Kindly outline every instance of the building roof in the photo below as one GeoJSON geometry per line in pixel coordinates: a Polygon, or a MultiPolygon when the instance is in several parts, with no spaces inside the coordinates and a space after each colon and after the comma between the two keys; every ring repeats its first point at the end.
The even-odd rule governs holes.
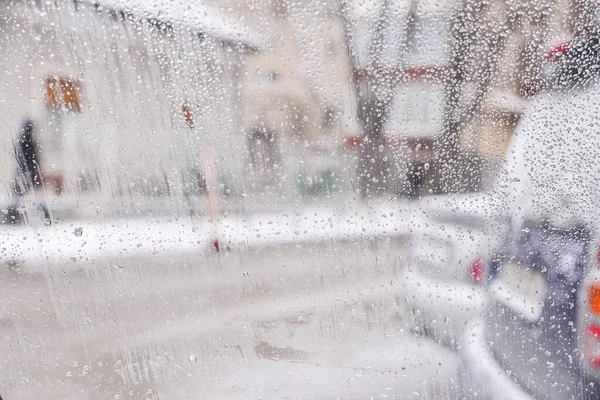
{"type": "MultiPolygon", "coordinates": [[[[446,14],[455,10],[460,3],[458,0],[388,0],[388,7],[392,8],[393,12],[400,13],[408,13],[414,7],[418,14],[446,14]]],[[[350,8],[353,18],[363,18],[374,19],[378,17],[382,6],[386,0],[355,0],[350,3],[350,8]]]]}
{"type": "Polygon", "coordinates": [[[198,1],[176,0],[86,0],[86,2],[113,10],[126,11],[136,15],[168,22],[176,26],[181,26],[199,30],[210,36],[227,41],[238,42],[257,49],[261,48],[264,44],[262,39],[246,25],[240,23],[225,15],[219,9],[203,4],[198,1]]]}

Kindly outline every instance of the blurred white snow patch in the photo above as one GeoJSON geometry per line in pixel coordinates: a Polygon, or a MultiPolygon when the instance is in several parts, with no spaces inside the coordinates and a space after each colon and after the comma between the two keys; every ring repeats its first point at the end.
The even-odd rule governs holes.
{"type": "Polygon", "coordinates": [[[424,276],[413,270],[409,270],[402,283],[403,293],[406,293],[407,308],[412,309],[415,327],[423,330],[430,336],[447,345],[455,346],[461,342],[468,321],[480,316],[485,306],[487,297],[483,288],[478,286],[454,282],[449,283],[431,279],[424,276]]]}
{"type": "MultiPolygon", "coordinates": [[[[288,360],[284,357],[277,360],[260,358],[252,361],[250,369],[243,367],[234,373],[228,374],[213,382],[208,383],[205,397],[225,399],[270,398],[305,398],[310,397],[322,399],[349,398],[420,398],[424,399],[441,398],[453,398],[452,391],[457,379],[458,359],[456,354],[428,340],[401,333],[391,338],[382,338],[365,343],[357,342],[320,349],[316,352],[304,353],[301,359],[288,360]]],[[[187,388],[179,387],[168,393],[168,398],[176,398],[175,393],[185,397],[187,388]]]]}
{"type": "Polygon", "coordinates": [[[132,14],[169,22],[178,26],[201,30],[207,34],[217,38],[244,43],[256,48],[262,47],[264,43],[257,33],[252,31],[249,27],[233,20],[217,9],[201,3],[181,0],[99,0],[94,2],[108,9],[130,11],[132,14]]]}

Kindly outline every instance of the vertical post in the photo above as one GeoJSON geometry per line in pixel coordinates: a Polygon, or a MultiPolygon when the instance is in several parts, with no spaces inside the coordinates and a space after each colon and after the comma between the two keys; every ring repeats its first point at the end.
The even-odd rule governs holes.
{"type": "Polygon", "coordinates": [[[219,219],[218,221],[219,208],[218,199],[219,201],[218,184],[218,177],[216,169],[216,159],[214,153],[214,149],[211,149],[206,152],[204,159],[205,163],[205,173],[207,196],[207,215],[212,227],[212,244],[218,253],[220,250],[218,230],[219,219]]]}
{"type": "Polygon", "coordinates": [[[383,48],[384,32],[387,22],[388,0],[385,0],[374,27],[372,40],[367,49],[367,59],[363,68],[360,64],[361,61],[353,48],[355,43],[351,32],[352,24],[349,15],[349,6],[348,1],[342,1],[341,13],[344,20],[348,53],[351,64],[353,87],[356,92],[357,104],[357,116],[362,132],[362,142],[359,147],[358,173],[359,177],[359,193],[364,200],[373,195],[383,194],[387,187],[389,169],[384,154],[383,130],[390,104],[393,94],[389,94],[393,89],[392,81],[386,82],[386,72],[379,63],[380,53],[383,48]]]}

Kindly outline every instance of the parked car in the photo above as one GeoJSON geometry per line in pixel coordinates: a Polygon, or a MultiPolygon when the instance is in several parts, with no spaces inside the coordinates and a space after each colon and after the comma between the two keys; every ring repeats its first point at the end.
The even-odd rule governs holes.
{"type": "Polygon", "coordinates": [[[600,163],[600,86],[598,70],[600,63],[600,35],[592,29],[578,36],[570,46],[553,79],[552,89],[539,94],[523,117],[511,144],[505,172],[489,201],[503,207],[510,222],[488,229],[498,234],[502,232],[505,239],[500,247],[492,253],[486,266],[488,299],[482,316],[469,322],[461,352],[464,370],[463,395],[468,398],[491,399],[600,399],[600,287],[598,283],[598,211],[600,204],[600,163]]]}
{"type": "Polygon", "coordinates": [[[499,226],[503,217],[499,213],[497,207],[487,201],[488,193],[462,194],[438,196],[422,200],[421,209],[422,215],[421,224],[412,231],[410,251],[410,264],[404,282],[411,319],[412,329],[453,348],[461,342],[466,323],[481,312],[483,304],[481,286],[487,279],[487,271],[485,267],[490,249],[495,247],[500,238],[482,229],[493,221],[499,226]]]}

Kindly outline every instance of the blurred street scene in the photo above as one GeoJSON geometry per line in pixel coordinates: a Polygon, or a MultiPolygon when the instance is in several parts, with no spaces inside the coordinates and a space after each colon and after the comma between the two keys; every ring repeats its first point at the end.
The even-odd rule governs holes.
{"type": "Polygon", "coordinates": [[[595,2],[584,0],[395,0],[204,0],[195,2],[140,0],[8,0],[0,3],[0,117],[3,121],[0,142],[0,394],[4,400],[17,399],[391,398],[396,399],[595,399],[600,398],[600,284],[595,284],[595,200],[597,129],[596,71],[600,71],[600,14],[595,2]]]}
{"type": "MultiPolygon", "coordinates": [[[[46,197],[58,213],[70,210],[92,215],[118,212],[124,201],[130,213],[138,202],[142,209],[179,208],[202,212],[210,192],[237,207],[294,203],[301,198],[386,195],[413,198],[431,194],[478,191],[491,185],[494,170],[504,155],[512,133],[529,97],[542,87],[542,73],[552,49],[569,40],[586,11],[577,1],[546,1],[516,6],[503,2],[454,1],[352,2],[331,0],[294,2],[249,0],[228,5],[210,4],[196,5],[187,13],[172,5],[166,12],[149,3],[136,10],[135,3],[67,1],[59,5],[12,0],[3,13],[3,70],[5,133],[2,141],[6,160],[11,159],[18,128],[26,116],[34,121],[46,197]]],[[[11,182],[15,165],[5,161],[2,167],[3,182],[11,182]]],[[[5,198],[12,198],[7,184],[5,198]]]]}
{"type": "MultiPolygon", "coordinates": [[[[382,1],[356,3],[329,1],[247,1],[225,6],[217,4],[196,5],[186,14],[173,5],[159,20],[159,7],[148,3],[137,11],[134,3],[76,1],[53,4],[12,1],[3,10],[3,74],[5,130],[2,149],[10,160],[19,125],[26,116],[34,120],[46,197],[56,212],[82,213],[86,215],[118,213],[125,202],[128,211],[171,208],[203,212],[210,191],[224,202],[252,210],[262,204],[296,203],[301,198],[360,195],[369,198],[380,195],[415,198],[429,194],[480,190],[491,184],[494,168],[503,156],[527,98],[540,87],[540,73],[547,59],[545,51],[568,41],[580,15],[577,2],[560,1],[514,7],[503,2],[447,2],[407,1],[392,5],[382,1]],[[473,13],[471,22],[460,21],[473,13]]],[[[3,182],[11,182],[16,166],[6,161],[2,167],[3,182]]],[[[7,184],[5,198],[12,198],[7,184]]]]}

